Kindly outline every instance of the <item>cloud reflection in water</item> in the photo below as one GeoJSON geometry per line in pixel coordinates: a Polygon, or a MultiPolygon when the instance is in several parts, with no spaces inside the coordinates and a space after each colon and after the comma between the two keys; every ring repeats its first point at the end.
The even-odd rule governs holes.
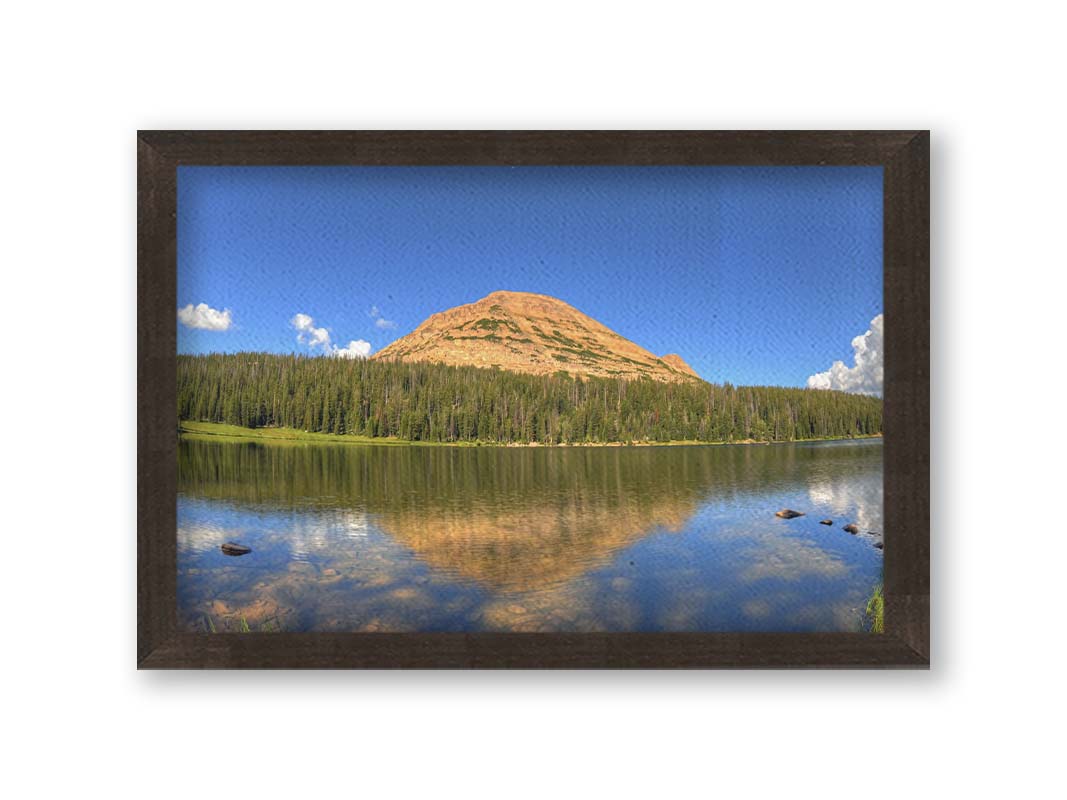
{"type": "Polygon", "coordinates": [[[866,594],[881,575],[880,553],[855,537],[817,523],[821,512],[873,526],[881,520],[881,447],[879,443],[751,447],[608,448],[532,450],[485,448],[281,447],[182,442],[179,465],[179,599],[183,621],[192,629],[203,629],[206,616],[246,620],[250,626],[272,618],[285,630],[545,630],[552,631],[639,630],[855,630],[866,594]],[[217,547],[229,538],[250,545],[254,553],[236,560],[220,554],[217,547]],[[787,522],[773,517],[774,509],[810,506],[808,516],[787,522]]]}

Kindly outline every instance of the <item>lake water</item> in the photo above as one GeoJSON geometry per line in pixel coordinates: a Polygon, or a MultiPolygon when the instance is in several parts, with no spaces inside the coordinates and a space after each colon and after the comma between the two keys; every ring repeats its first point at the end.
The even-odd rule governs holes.
{"type": "Polygon", "coordinates": [[[863,631],[865,601],[882,576],[882,552],[873,546],[882,531],[882,447],[880,439],[791,445],[561,448],[428,447],[335,445],[271,445],[183,441],[179,444],[178,595],[180,621],[191,630],[382,631],[863,631]],[[251,554],[232,558],[219,550],[229,540],[252,547],[251,554]],[[807,515],[791,520],[776,519],[774,511],[788,506],[807,515]],[[865,531],[853,536],[841,529],[851,521],[865,531]]]}

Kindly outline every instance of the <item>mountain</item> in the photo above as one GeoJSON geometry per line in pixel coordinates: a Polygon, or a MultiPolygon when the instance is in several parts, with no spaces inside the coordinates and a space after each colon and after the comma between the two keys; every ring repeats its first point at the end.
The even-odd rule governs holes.
{"type": "Polygon", "coordinates": [[[661,360],[669,366],[677,371],[682,372],[696,378],[701,377],[677,354],[672,353],[662,356],[661,360]]]}
{"type": "Polygon", "coordinates": [[[674,354],[658,357],[566,303],[550,296],[520,292],[497,291],[475,302],[432,315],[413,331],[375,354],[371,359],[398,362],[434,362],[455,366],[498,367],[505,370],[538,375],[550,374],[563,370],[573,374],[630,379],[644,377],[663,382],[688,382],[700,377],[680,356],[674,354]]]}

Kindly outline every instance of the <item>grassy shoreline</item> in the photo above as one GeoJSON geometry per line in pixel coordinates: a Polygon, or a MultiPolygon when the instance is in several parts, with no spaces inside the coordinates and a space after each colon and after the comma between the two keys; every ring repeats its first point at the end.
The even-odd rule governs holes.
{"type": "Polygon", "coordinates": [[[872,633],[884,634],[884,609],[885,605],[883,584],[879,583],[875,588],[868,600],[865,610],[865,616],[869,623],[869,631],[872,633]]]}
{"type": "Polygon", "coordinates": [[[484,441],[435,442],[405,440],[392,437],[371,437],[342,434],[331,434],[284,428],[261,428],[251,429],[229,424],[191,421],[186,420],[179,423],[180,438],[197,441],[223,441],[246,442],[250,441],[274,444],[320,444],[453,447],[627,447],[763,445],[827,441],[841,441],[851,439],[880,439],[882,434],[850,437],[829,437],[778,442],[766,442],[751,440],[727,442],[712,442],[689,440],[661,442],[646,441],[634,442],[588,442],[548,445],[540,443],[507,443],[484,441]]]}

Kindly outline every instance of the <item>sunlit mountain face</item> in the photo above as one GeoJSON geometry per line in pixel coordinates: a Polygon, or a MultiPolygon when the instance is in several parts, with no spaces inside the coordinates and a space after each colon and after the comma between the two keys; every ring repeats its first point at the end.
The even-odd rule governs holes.
{"type": "Polygon", "coordinates": [[[689,381],[699,377],[678,354],[657,356],[562,301],[549,296],[522,292],[497,291],[478,301],[434,314],[409,334],[394,342],[373,357],[380,360],[434,362],[456,366],[497,367],[511,371],[547,375],[562,371],[576,375],[634,379],[644,377],[663,382],[689,381]]]}

